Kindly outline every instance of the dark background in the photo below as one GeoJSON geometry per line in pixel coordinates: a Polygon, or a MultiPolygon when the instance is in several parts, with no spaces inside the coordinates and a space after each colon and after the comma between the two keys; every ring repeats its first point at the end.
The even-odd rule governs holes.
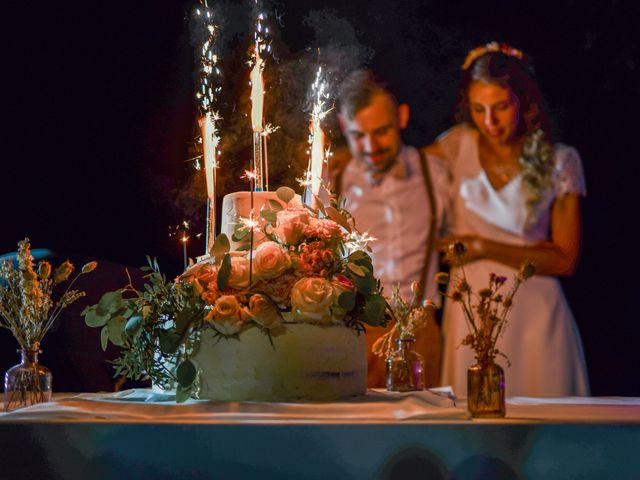
{"type": "MultiPolygon", "coordinates": [[[[188,21],[194,1],[76,2],[8,2],[2,5],[3,106],[0,232],[0,253],[11,252],[19,239],[29,235],[34,247],[44,247],[75,258],[84,256],[118,264],[142,266],[146,254],[157,256],[163,269],[173,276],[182,267],[181,245],[168,235],[169,227],[190,216],[194,221],[193,234],[202,230],[202,180],[186,160],[192,155],[196,109],[193,97],[195,62],[188,21]]],[[[584,341],[594,395],[640,395],[636,348],[640,334],[640,316],[634,306],[640,290],[637,281],[637,196],[638,162],[636,149],[640,53],[636,34],[640,7],[619,1],[475,2],[353,0],[349,1],[308,1],[280,1],[276,6],[285,26],[277,26],[282,66],[292,59],[299,65],[309,56],[309,48],[330,39],[355,44],[369,63],[412,108],[412,120],[405,141],[422,146],[450,125],[459,67],[468,49],[491,40],[507,41],[533,56],[538,77],[557,122],[561,140],[580,150],[586,171],[588,195],[584,203],[583,259],[574,277],[562,280],[584,341]]],[[[222,157],[225,171],[235,174],[246,167],[241,155],[222,157]]],[[[227,78],[243,79],[248,73],[241,61],[228,62],[227,78]]],[[[126,281],[110,269],[99,280],[114,289],[126,281]]],[[[306,161],[270,157],[272,163],[282,162],[282,171],[306,161]]],[[[203,253],[202,243],[194,238],[189,247],[191,257],[203,253]]],[[[271,144],[278,144],[278,135],[296,137],[298,130],[273,134],[271,144]]],[[[1,371],[13,364],[13,355],[2,355],[1,371]]],[[[238,99],[226,98],[227,112],[242,103],[238,99]]],[[[243,53],[240,39],[228,57],[243,53]]],[[[2,333],[2,345],[10,345],[7,331],[2,333]]],[[[307,141],[302,124],[299,143],[307,141]]],[[[253,27],[247,18],[247,38],[253,27]]],[[[276,68],[268,74],[277,79],[276,68]]]]}

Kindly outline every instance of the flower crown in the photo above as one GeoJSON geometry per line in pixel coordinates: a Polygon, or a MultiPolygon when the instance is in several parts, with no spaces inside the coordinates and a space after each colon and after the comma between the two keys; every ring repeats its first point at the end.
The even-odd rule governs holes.
{"type": "Polygon", "coordinates": [[[524,53],[520,50],[512,47],[505,43],[499,43],[494,41],[475,48],[468,53],[462,66],[463,71],[468,69],[476,59],[488,53],[495,52],[500,52],[506,55],[522,59],[524,53]]]}

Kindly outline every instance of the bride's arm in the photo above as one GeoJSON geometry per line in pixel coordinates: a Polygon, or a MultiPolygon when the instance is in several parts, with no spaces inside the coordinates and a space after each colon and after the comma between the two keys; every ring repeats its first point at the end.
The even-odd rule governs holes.
{"type": "Polygon", "coordinates": [[[488,238],[473,236],[450,236],[439,240],[440,249],[445,249],[452,242],[458,240],[463,242],[467,247],[466,262],[482,259],[490,259],[517,269],[527,259],[536,265],[536,275],[567,276],[573,273],[578,261],[581,243],[581,231],[580,198],[577,194],[567,193],[553,203],[551,213],[551,239],[529,246],[521,246],[494,241],[488,238]]]}

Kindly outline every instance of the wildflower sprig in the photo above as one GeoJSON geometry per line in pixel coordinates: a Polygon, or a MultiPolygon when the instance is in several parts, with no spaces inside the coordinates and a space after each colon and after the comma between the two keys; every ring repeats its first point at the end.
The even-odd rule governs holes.
{"type": "Polygon", "coordinates": [[[79,273],[73,278],[57,301],[53,297],[55,287],[69,280],[75,268],[68,259],[53,270],[51,264],[45,260],[39,261],[36,269],[30,249],[29,239],[26,238],[18,243],[17,270],[11,261],[4,261],[0,266],[0,327],[9,329],[18,342],[21,348],[27,350],[38,350],[45,335],[55,322],[62,310],[86,294],[71,288],[79,277],[94,270],[98,266],[95,261],[85,264],[79,273]]]}
{"type": "MultiPolygon", "coordinates": [[[[472,349],[478,363],[485,363],[493,360],[498,354],[509,360],[497,347],[497,342],[503,333],[507,324],[507,314],[513,306],[513,299],[522,283],[535,274],[535,266],[529,260],[523,263],[509,290],[505,293],[502,293],[508,278],[491,273],[488,286],[476,291],[468,283],[464,268],[464,257],[466,253],[466,248],[462,242],[456,242],[449,246],[448,256],[453,265],[460,268],[461,276],[455,279],[456,285],[453,290],[445,295],[453,301],[461,305],[469,332],[461,342],[472,349]]],[[[445,285],[450,281],[448,274],[441,272],[436,275],[436,282],[445,285]]]]}
{"type": "Polygon", "coordinates": [[[374,354],[381,357],[387,357],[395,348],[395,342],[399,339],[413,339],[418,331],[426,326],[430,318],[432,318],[437,306],[430,300],[426,300],[421,303],[417,302],[418,293],[422,288],[419,282],[413,282],[411,286],[411,298],[408,303],[401,295],[399,285],[394,285],[392,289],[392,295],[390,304],[388,304],[388,309],[394,321],[394,325],[389,331],[377,339],[371,348],[374,354]]]}

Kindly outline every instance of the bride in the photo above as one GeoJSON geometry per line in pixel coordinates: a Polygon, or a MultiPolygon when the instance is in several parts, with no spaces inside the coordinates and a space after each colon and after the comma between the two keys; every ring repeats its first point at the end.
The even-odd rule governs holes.
{"type": "MultiPolygon", "coordinates": [[[[508,327],[497,345],[512,365],[505,369],[507,396],[569,396],[590,394],[583,350],[578,329],[557,277],[572,274],[579,258],[581,228],[580,199],[586,192],[581,161],[575,148],[553,142],[543,98],[526,58],[520,50],[494,42],[472,50],[464,61],[457,110],[458,124],[440,136],[435,143],[424,148],[426,153],[446,159],[451,170],[453,214],[450,236],[439,241],[442,249],[455,240],[463,241],[467,248],[465,271],[470,284],[477,290],[487,285],[490,272],[512,280],[522,262],[530,259],[536,266],[536,275],[521,287],[508,317],[508,327]]],[[[444,341],[442,384],[453,386],[457,396],[466,397],[466,369],[475,363],[470,349],[459,346],[468,329],[459,304],[446,302],[443,321],[444,341]]],[[[506,367],[507,361],[499,356],[496,361],[506,367]]],[[[450,278],[456,278],[455,267],[450,278]]]]}

